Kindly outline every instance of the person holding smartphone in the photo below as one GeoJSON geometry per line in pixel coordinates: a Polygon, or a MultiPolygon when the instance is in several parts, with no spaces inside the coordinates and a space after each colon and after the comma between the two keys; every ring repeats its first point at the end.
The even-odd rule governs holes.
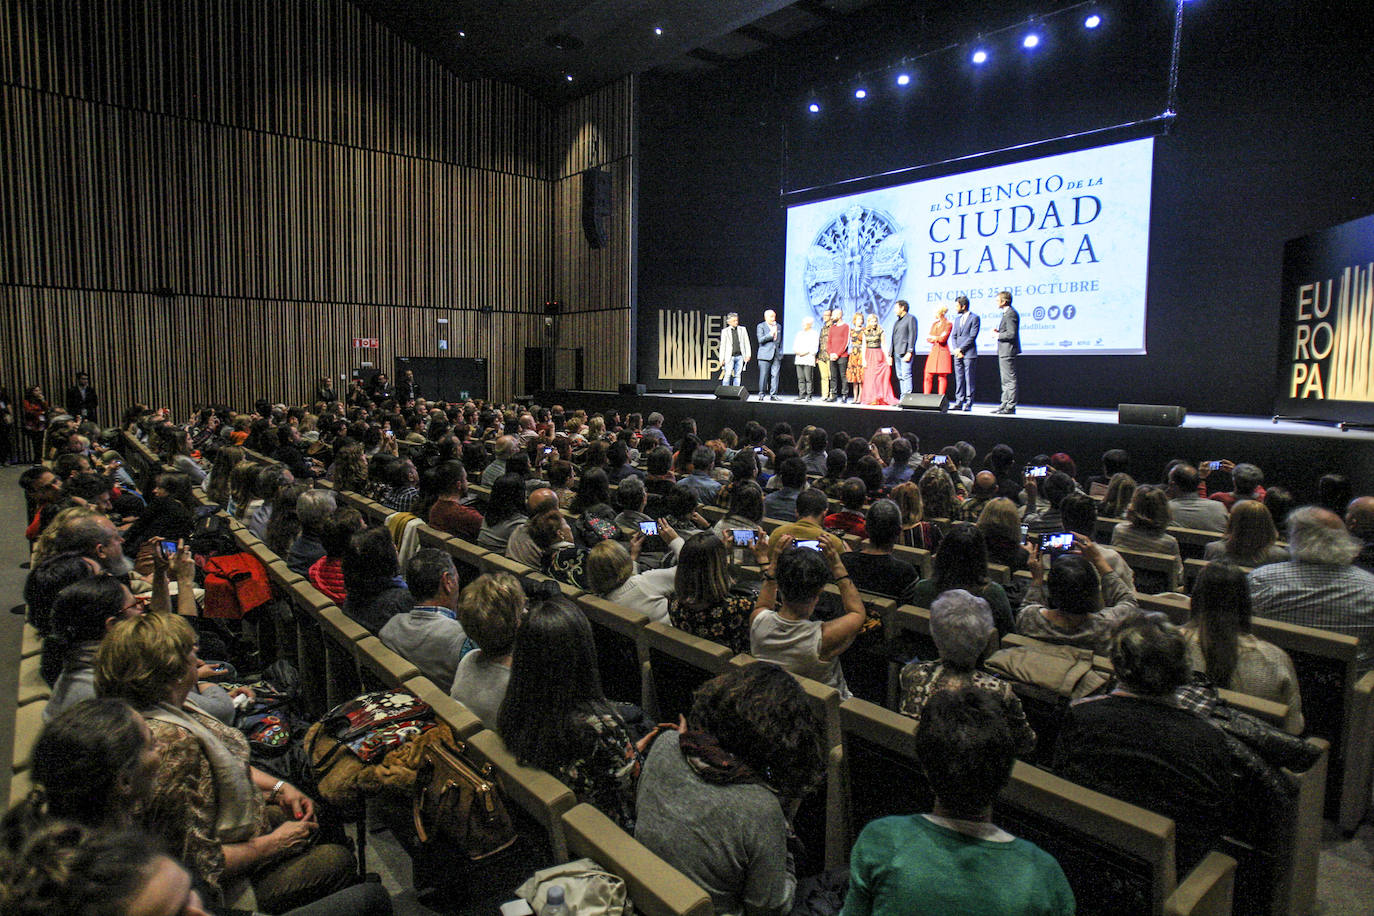
{"type": "Polygon", "coordinates": [[[761,543],[754,547],[755,557],[763,568],[764,582],[750,618],[750,649],[755,658],[777,664],[792,673],[835,687],[843,701],[851,696],[838,658],[853,642],[866,621],[866,610],[842,559],[843,544],[832,535],[822,533],[821,538],[796,540],[790,535],[783,535],[774,552],[761,543]],[[844,613],[835,619],[823,622],[811,619],[822,587],[833,580],[839,589],[844,613]]]}
{"type": "Polygon", "coordinates": [[[1112,631],[1122,620],[1140,612],[1134,592],[1129,591],[1091,539],[1080,534],[1073,534],[1073,552],[1057,556],[1049,564],[1039,537],[1032,537],[1026,545],[1030,552],[1029,567],[1033,580],[1016,620],[1017,633],[1043,641],[1089,648],[1102,655],[1110,644],[1112,631]]]}

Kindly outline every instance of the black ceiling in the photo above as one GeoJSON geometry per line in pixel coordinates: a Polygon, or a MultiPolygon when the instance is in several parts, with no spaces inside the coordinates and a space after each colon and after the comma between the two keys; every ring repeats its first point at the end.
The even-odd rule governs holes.
{"type": "Polygon", "coordinates": [[[654,70],[685,73],[716,68],[822,26],[838,28],[848,15],[872,4],[872,0],[575,0],[352,0],[369,15],[464,78],[492,78],[519,86],[550,103],[573,98],[624,76],[654,70]]]}

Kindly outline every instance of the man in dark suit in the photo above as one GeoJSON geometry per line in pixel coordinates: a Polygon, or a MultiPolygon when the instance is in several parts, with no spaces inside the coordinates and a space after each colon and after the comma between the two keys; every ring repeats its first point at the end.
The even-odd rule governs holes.
{"type": "Polygon", "coordinates": [[[977,340],[981,324],[979,316],[971,311],[969,299],[961,295],[956,298],[956,313],[949,341],[952,354],[955,379],[955,401],[951,409],[971,412],[974,398],[974,368],[977,355],[977,340]]]}
{"type": "Polygon", "coordinates": [[[779,378],[782,359],[782,327],[776,320],[776,312],[770,309],[765,311],[764,320],[756,327],[757,353],[760,374],[759,381],[759,395],[761,399],[767,393],[770,400],[778,401],[779,378]]]}
{"type": "Polygon", "coordinates": [[[999,367],[1002,387],[1001,406],[993,413],[1002,414],[1014,414],[1017,403],[1017,373],[1016,360],[1021,351],[1019,336],[1019,314],[1012,306],[1012,295],[1008,290],[1004,290],[998,293],[997,300],[998,306],[1001,311],[1001,317],[997,331],[999,367]]]}
{"type": "Polygon", "coordinates": [[[895,307],[898,315],[893,324],[891,334],[893,361],[896,369],[899,397],[903,397],[913,391],[913,371],[914,348],[917,332],[917,323],[915,318],[909,314],[909,305],[906,300],[896,300],[895,307]]]}
{"type": "Polygon", "coordinates": [[[97,410],[98,406],[98,398],[94,389],[89,383],[89,378],[86,372],[82,371],[75,374],[75,384],[67,390],[65,402],[68,413],[80,420],[86,420],[98,424],[97,410]]]}

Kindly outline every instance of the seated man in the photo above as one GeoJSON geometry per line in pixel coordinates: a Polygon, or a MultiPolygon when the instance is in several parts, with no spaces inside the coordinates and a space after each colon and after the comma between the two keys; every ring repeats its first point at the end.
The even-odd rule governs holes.
{"type": "Polygon", "coordinates": [[[1038,488],[1034,478],[1027,477],[1025,483],[1027,503],[1023,521],[1031,535],[1063,531],[1064,527],[1060,512],[1060,506],[1064,499],[1075,491],[1075,486],[1072,476],[1057,470],[1051,472],[1044,480],[1042,486],[1038,488]],[[1032,508],[1037,505],[1037,489],[1043,489],[1043,495],[1048,507],[1038,511],[1032,508]]]}
{"type": "Polygon", "coordinates": [[[823,526],[823,519],[828,507],[828,500],[824,493],[815,488],[809,488],[800,492],[796,497],[794,521],[788,524],[778,526],[769,537],[770,548],[776,550],[783,537],[789,536],[795,540],[820,539],[824,541],[827,536],[823,526]]]}
{"type": "Polygon", "coordinates": [[[459,592],[458,575],[451,556],[436,548],[421,548],[406,566],[406,579],[415,603],[409,612],[395,614],[382,626],[378,635],[385,645],[410,662],[439,687],[446,689],[452,686],[466,638],[464,628],[458,623],[455,609],[459,592]]]}
{"type": "MultiPolygon", "coordinates": [[[[658,523],[644,512],[647,501],[647,492],[641,479],[636,476],[622,480],[613,498],[618,513],[613,520],[620,532],[620,539],[628,542],[643,531],[640,526],[645,522],[658,523]]],[[[645,537],[638,555],[638,561],[641,567],[655,569],[663,567],[668,553],[668,539],[656,534],[645,537]]]]}
{"type": "MultiPolygon", "coordinates": [[[[1061,531],[1076,533],[1090,540],[1094,537],[1098,515],[1098,502],[1082,492],[1075,492],[1064,498],[1060,505],[1060,515],[1063,527],[1061,531]]],[[[1134,573],[1119,552],[1111,547],[1098,544],[1097,549],[1120,578],[1128,591],[1135,591],[1134,573]]]]}
{"type": "Polygon", "coordinates": [[[843,507],[840,511],[825,515],[824,526],[827,530],[843,534],[853,534],[861,538],[865,537],[865,518],[863,506],[867,498],[867,488],[862,479],[854,477],[845,480],[840,486],[840,499],[843,507]]]}
{"type": "Polygon", "coordinates": [[[1374,667],[1374,574],[1352,565],[1362,546],[1350,535],[1340,517],[1325,509],[1307,505],[1290,513],[1287,527],[1291,561],[1257,567],[1249,575],[1254,616],[1345,633],[1359,638],[1357,669],[1362,673],[1374,667]]]}
{"type": "Polygon", "coordinates": [[[957,512],[958,520],[977,523],[983,509],[989,501],[997,497],[997,477],[990,471],[978,471],[973,479],[972,486],[969,497],[957,506],[957,512]]]}
{"type": "Polygon", "coordinates": [[[482,525],[483,517],[477,509],[463,502],[468,492],[467,472],[461,461],[449,460],[441,463],[430,471],[432,485],[436,498],[429,511],[428,523],[431,527],[470,542],[475,542],[482,525]]]}
{"type": "Polygon", "coordinates": [[[1354,499],[1349,503],[1345,515],[1345,522],[1349,533],[1361,543],[1361,551],[1354,561],[1357,566],[1374,573],[1374,497],[1367,496],[1354,499]]]}
{"type": "Polygon", "coordinates": [[[720,481],[715,480],[712,474],[716,457],[713,449],[705,445],[699,445],[692,450],[690,461],[690,473],[680,482],[693,492],[700,504],[707,505],[714,504],[716,496],[722,485],[720,481]]]}
{"type": "Polygon", "coordinates": [[[860,550],[843,553],[843,563],[859,590],[896,598],[903,602],[910,602],[919,578],[916,566],[893,555],[893,548],[901,534],[901,513],[895,502],[885,499],[874,501],[867,514],[867,541],[860,550]]]}
{"type": "Polygon", "coordinates": [[[1200,482],[1197,468],[1187,463],[1178,463],[1171,469],[1168,476],[1169,482],[1166,490],[1174,523],[1179,527],[1223,533],[1227,530],[1228,515],[1227,507],[1215,499],[1205,499],[1199,496],[1198,491],[1200,482]]]}
{"type": "Polygon", "coordinates": [[[1251,463],[1242,463],[1231,466],[1229,461],[1222,461],[1222,470],[1230,470],[1234,488],[1228,492],[1210,493],[1208,498],[1220,502],[1229,510],[1239,501],[1250,499],[1263,501],[1266,492],[1263,486],[1264,476],[1260,468],[1251,463]]]}
{"type": "Polygon", "coordinates": [[[1066,916],[1075,912],[1074,896],[1058,863],[1035,844],[1004,831],[992,822],[993,804],[1011,776],[1018,736],[1001,701],[992,693],[972,686],[934,692],[924,706],[914,745],[935,798],[932,813],[878,818],[864,827],[850,854],[850,882],[842,916],[865,916],[872,913],[961,913],[1066,916]]]}
{"type": "Polygon", "coordinates": [[[796,521],[799,517],[798,497],[806,485],[806,464],[800,457],[792,456],[781,461],[778,474],[780,488],[765,497],[765,516],[783,521],[796,521]]]}
{"type": "Polygon", "coordinates": [[[541,548],[531,539],[531,532],[543,516],[560,513],[560,501],[555,491],[549,488],[539,488],[530,493],[526,501],[528,520],[514,529],[508,539],[505,554],[508,558],[535,568],[539,567],[542,559],[541,548]]]}
{"type": "Polygon", "coordinates": [[[509,573],[482,574],[463,591],[458,607],[459,622],[477,648],[467,653],[460,661],[449,692],[452,697],[465,705],[489,727],[494,728],[510,677],[513,643],[518,625],[525,608],[525,595],[517,579],[509,573]]]}
{"type": "Polygon", "coordinates": [[[520,451],[520,441],[514,436],[507,435],[499,437],[496,441],[494,459],[484,470],[479,483],[485,487],[491,487],[495,481],[506,473],[506,461],[520,451]]]}

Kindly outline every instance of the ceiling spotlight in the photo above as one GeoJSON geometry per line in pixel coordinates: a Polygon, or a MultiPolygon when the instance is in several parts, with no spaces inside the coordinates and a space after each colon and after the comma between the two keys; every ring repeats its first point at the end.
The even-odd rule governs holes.
{"type": "Polygon", "coordinates": [[[570,74],[565,74],[565,80],[568,82],[572,82],[574,79],[573,75],[569,73],[570,74]]]}
{"type": "Polygon", "coordinates": [[[978,49],[971,55],[971,61],[976,65],[982,65],[987,61],[988,55],[986,51],[982,49],[978,49]]]}
{"type": "Polygon", "coordinates": [[[1087,17],[1084,21],[1084,27],[1090,29],[1096,29],[1101,23],[1101,17],[1095,13],[1087,17]]]}
{"type": "Polygon", "coordinates": [[[654,34],[657,36],[663,36],[663,31],[662,27],[656,26],[654,29],[654,34]]]}
{"type": "Polygon", "coordinates": [[[1034,33],[1029,33],[1024,38],[1022,43],[1024,48],[1031,49],[1037,47],[1040,41],[1038,34],[1034,33]]]}
{"type": "Polygon", "coordinates": [[[866,98],[867,94],[866,89],[860,88],[855,90],[854,95],[855,98],[861,100],[866,98]]]}
{"type": "Polygon", "coordinates": [[[458,37],[461,39],[462,38],[466,38],[466,32],[462,30],[461,29],[458,33],[458,37]]]}
{"type": "Polygon", "coordinates": [[[820,112],[820,108],[819,104],[815,102],[811,102],[808,106],[808,111],[814,114],[820,112]]]}
{"type": "Polygon", "coordinates": [[[911,82],[909,74],[905,73],[901,73],[896,78],[896,82],[898,86],[906,86],[911,82]]]}

